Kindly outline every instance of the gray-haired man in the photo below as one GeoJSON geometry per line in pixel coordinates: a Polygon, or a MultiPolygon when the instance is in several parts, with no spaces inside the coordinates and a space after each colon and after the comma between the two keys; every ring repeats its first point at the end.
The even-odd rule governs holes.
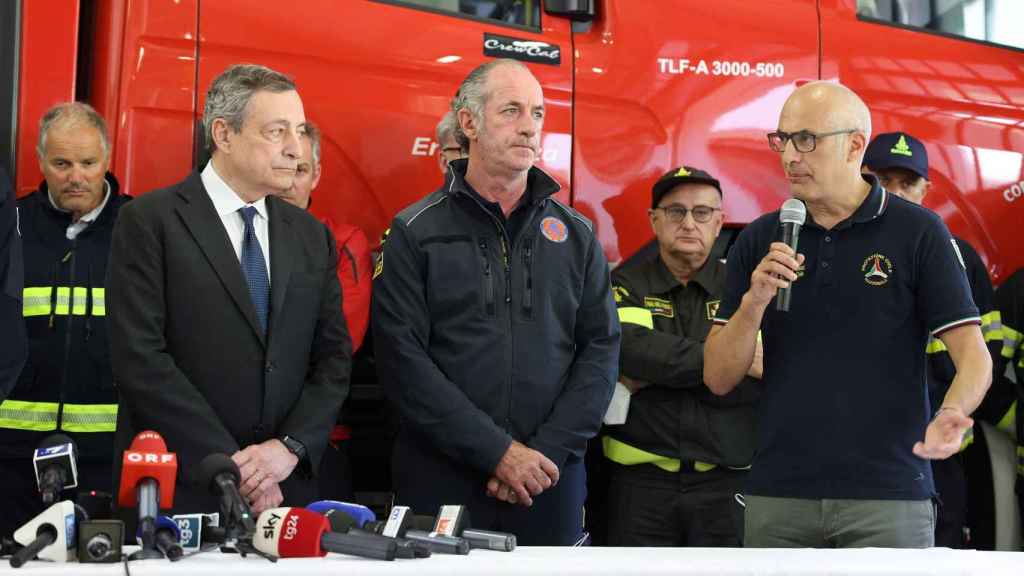
{"type": "Polygon", "coordinates": [[[398,214],[393,221],[375,277],[372,317],[378,372],[403,421],[395,444],[394,471],[399,500],[423,514],[435,514],[440,504],[468,504],[474,527],[512,532],[526,545],[569,545],[581,537],[585,474],[582,460],[588,439],[595,436],[611,396],[617,370],[620,331],[609,282],[608,265],[589,221],[554,199],[559,183],[535,166],[544,116],[544,100],[540,85],[524,64],[498,59],[475,69],[463,82],[453,106],[460,124],[455,137],[470,150],[468,159],[451,161],[448,183],[398,214]]]}
{"type": "MultiPolygon", "coordinates": [[[[78,446],[77,472],[79,489],[106,491],[110,489],[111,443],[116,422],[117,402],[112,380],[104,308],[104,280],[113,229],[118,213],[129,198],[119,192],[118,181],[106,171],[111,157],[106,122],[92,107],[81,103],[61,103],[48,110],[41,119],[37,154],[44,180],[36,191],[18,201],[24,275],[21,310],[29,340],[30,356],[7,400],[0,407],[0,485],[4,486],[0,532],[5,536],[44,509],[36,484],[31,456],[42,440],[57,432],[70,436],[78,446]]],[[[14,325],[1,324],[0,331],[13,331],[14,325]]],[[[0,287],[0,293],[15,287],[0,287]]]]}
{"type": "Polygon", "coordinates": [[[458,122],[455,113],[449,110],[441,119],[438,123],[435,130],[435,135],[438,146],[437,158],[440,171],[446,175],[448,171],[448,164],[453,160],[464,158],[468,155],[468,148],[462,145],[455,137],[455,133],[458,128],[458,122]]]}
{"type": "MultiPolygon", "coordinates": [[[[312,477],[348,387],[350,343],[342,312],[335,243],[327,228],[306,212],[272,195],[293,185],[305,119],[301,100],[291,79],[260,65],[235,65],[216,78],[207,94],[203,122],[212,156],[208,166],[171,187],[145,194],[123,211],[114,235],[109,281],[108,314],[111,322],[113,367],[121,399],[116,445],[117,454],[128,446],[137,430],[155,429],[178,456],[182,479],[191,479],[199,462],[210,453],[229,453],[241,469],[243,495],[257,512],[283,503],[303,505],[316,498],[316,484],[312,477]]],[[[203,485],[178,484],[174,509],[192,511],[216,511],[217,501],[203,485]]]]}

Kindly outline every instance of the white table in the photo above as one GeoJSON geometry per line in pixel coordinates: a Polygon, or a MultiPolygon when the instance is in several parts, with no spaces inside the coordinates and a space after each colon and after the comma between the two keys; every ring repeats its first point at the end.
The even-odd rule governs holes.
{"type": "MultiPolygon", "coordinates": [[[[960,551],[945,549],[911,550],[868,549],[842,550],[722,549],[698,548],[566,548],[524,547],[510,553],[475,550],[467,556],[435,555],[428,559],[383,562],[330,554],[324,558],[279,560],[276,564],[253,556],[246,558],[214,552],[187,558],[177,563],[154,560],[130,563],[127,570],[131,576],[184,575],[188,576],[239,574],[247,576],[280,575],[410,574],[417,576],[457,576],[461,574],[512,575],[546,574],[579,575],[669,574],[676,575],[860,575],[1024,575],[1024,553],[960,551]]],[[[20,571],[38,573],[125,575],[123,564],[108,565],[52,564],[31,561],[20,571]]],[[[0,569],[4,573],[15,573],[5,561],[0,569]]]]}

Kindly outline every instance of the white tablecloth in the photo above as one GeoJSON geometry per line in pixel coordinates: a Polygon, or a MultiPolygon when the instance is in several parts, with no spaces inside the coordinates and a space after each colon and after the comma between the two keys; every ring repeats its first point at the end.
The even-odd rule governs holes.
{"type": "MultiPolygon", "coordinates": [[[[864,549],[852,550],[710,549],[706,548],[564,548],[524,547],[510,553],[475,550],[467,556],[435,555],[427,559],[384,562],[330,554],[324,558],[279,560],[276,564],[254,556],[246,558],[214,552],[189,557],[177,563],[153,560],[129,563],[128,571],[131,576],[182,575],[190,576],[240,574],[247,576],[284,575],[410,574],[415,576],[502,575],[556,574],[600,575],[649,574],[696,575],[897,575],[1024,575],[1024,553],[960,551],[945,549],[915,550],[864,549]]],[[[125,575],[123,564],[108,565],[53,564],[33,561],[20,570],[27,573],[125,575]]],[[[4,560],[0,572],[15,572],[4,560]]]]}

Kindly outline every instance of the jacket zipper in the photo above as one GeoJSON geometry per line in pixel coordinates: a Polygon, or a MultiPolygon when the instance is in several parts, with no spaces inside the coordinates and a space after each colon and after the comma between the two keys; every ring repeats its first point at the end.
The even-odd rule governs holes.
{"type": "Polygon", "coordinates": [[[486,240],[480,240],[479,246],[481,250],[481,253],[485,284],[484,288],[485,292],[485,313],[489,316],[494,316],[495,312],[494,305],[494,284],[493,277],[491,273],[491,268],[486,240]]]}
{"type": "Polygon", "coordinates": [[[69,274],[68,278],[69,294],[67,313],[65,344],[63,354],[63,361],[61,382],[59,392],[56,431],[62,430],[64,402],[69,370],[68,366],[72,341],[72,333],[74,313],[75,277],[75,252],[77,245],[77,237],[72,243],[71,248],[62,259],[62,263],[69,262],[69,274]]]}
{"type": "Polygon", "coordinates": [[[523,255],[524,273],[524,291],[522,305],[524,317],[528,319],[532,319],[532,268],[531,264],[532,254],[532,239],[525,242],[523,255]]]}

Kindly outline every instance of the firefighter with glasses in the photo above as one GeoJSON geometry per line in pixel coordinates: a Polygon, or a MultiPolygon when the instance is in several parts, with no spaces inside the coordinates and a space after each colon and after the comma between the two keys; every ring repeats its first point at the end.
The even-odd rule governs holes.
{"type": "Polygon", "coordinates": [[[619,268],[611,276],[622,332],[618,397],[628,397],[629,405],[625,423],[607,426],[601,444],[610,463],[609,544],[620,546],[742,546],[742,508],[737,499],[753,456],[755,429],[755,401],[759,393],[760,361],[754,361],[743,383],[726,396],[717,396],[703,384],[703,344],[720,300],[725,278],[726,265],[711,254],[723,223],[721,185],[710,173],[686,165],[666,172],[653,186],[649,216],[658,247],[657,253],[619,268]]]}

